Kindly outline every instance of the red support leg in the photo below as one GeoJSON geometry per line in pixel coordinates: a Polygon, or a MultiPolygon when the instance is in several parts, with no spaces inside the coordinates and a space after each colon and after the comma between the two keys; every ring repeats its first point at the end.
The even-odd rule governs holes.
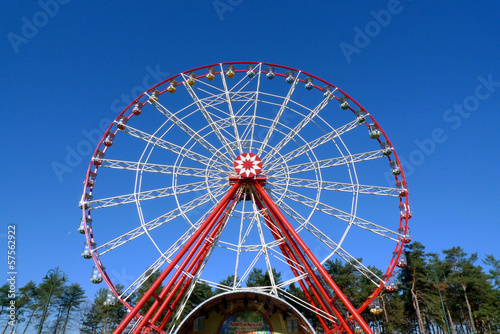
{"type": "MultiPolygon", "coordinates": [[[[228,205],[229,201],[233,198],[239,188],[240,188],[241,182],[236,182],[230,189],[213,211],[200,226],[186,243],[181,250],[167,267],[160,275],[159,277],[117,328],[114,332],[116,334],[121,334],[130,322],[137,314],[154,292],[161,284],[191,247],[200,236],[202,234],[207,234],[207,226],[214,223],[214,219],[220,217],[224,209],[228,205]]],[[[140,333],[140,331],[148,321],[151,314],[148,316],[144,316],[138,327],[134,331],[134,333],[140,333]]],[[[169,289],[164,289],[160,295],[160,298],[164,298],[169,289]]],[[[156,308],[159,303],[155,300],[156,308]]],[[[196,245],[192,248],[196,250],[196,245]]],[[[197,243],[199,245],[199,239],[197,243]]]]}
{"type": "MultiPolygon", "coordinates": [[[[230,201],[235,195],[227,196],[231,194],[231,190],[209,216],[204,223],[200,226],[198,230],[202,230],[197,241],[196,241],[188,252],[185,258],[179,266],[167,285],[163,289],[159,296],[163,301],[163,309],[165,308],[167,303],[164,299],[167,295],[173,296],[173,292],[170,291],[173,285],[193,256],[197,251],[207,235],[219,218],[230,201]]],[[[142,320],[136,330],[137,334],[147,324],[153,315],[156,309],[160,306],[159,302],[155,301],[142,320]]],[[[167,297],[168,301],[170,301],[172,297],[167,297]]],[[[238,188],[234,189],[235,194],[238,188]]]]}
{"type": "MultiPolygon", "coordinates": [[[[227,216],[231,213],[235,203],[239,200],[235,197],[231,204],[227,209],[223,216],[219,218],[215,227],[210,231],[210,228],[206,229],[211,232],[207,235],[202,235],[200,239],[204,243],[200,246],[199,250],[185,270],[189,273],[194,274],[199,268],[210,248],[213,240],[217,237],[224,225],[227,216]]],[[[151,319],[151,323],[156,323],[159,319],[162,313],[172,300],[178,290],[179,292],[177,297],[181,299],[186,289],[181,289],[182,284],[186,280],[187,276],[184,272],[183,265],[176,270],[181,275],[174,287],[170,290],[169,286],[165,287],[169,294],[163,301],[155,315],[151,319]]],[[[170,287],[176,279],[175,275],[170,281],[170,287]]],[[[172,310],[175,306],[172,304],[169,309],[172,310]]],[[[188,254],[185,261],[188,261],[189,256],[188,254]]],[[[196,251],[198,248],[192,248],[196,251]]],[[[190,282],[191,278],[187,281],[190,282]]],[[[185,284],[184,287],[188,287],[185,284]]]]}
{"type": "MultiPolygon", "coordinates": [[[[287,262],[295,276],[298,277],[306,272],[302,269],[296,268],[294,262],[300,265],[300,262],[292,251],[287,243],[282,243],[284,244],[279,245],[280,249],[287,260],[287,262]]],[[[273,221],[264,209],[264,208],[258,197],[254,197],[259,210],[261,210],[265,220],[276,241],[283,238],[282,234],[279,230],[273,223],[273,221]]],[[[304,279],[311,290],[320,304],[320,309],[324,312],[328,314],[331,312],[326,306],[322,300],[320,294],[317,289],[307,276],[304,279]]],[[[306,297],[309,302],[314,308],[318,308],[304,283],[300,279],[299,283],[306,297]]],[[[323,319],[323,317],[318,314],[318,319],[326,332],[329,328],[323,319]]],[[[333,317],[330,321],[334,322],[333,317]]]]}
{"type": "MultiPolygon", "coordinates": [[[[310,259],[312,263],[333,290],[343,304],[362,328],[366,334],[373,334],[372,330],[349,301],[343,293],[309,249],[305,244],[297,233],[283,215],[263,188],[258,182],[253,182],[254,185],[263,202],[270,210],[273,215],[276,216],[278,223],[283,224],[282,230],[285,234],[289,234],[291,240],[293,238],[304,251],[306,256],[310,259]]],[[[352,333],[344,318],[340,316],[339,320],[340,320],[344,329],[348,333],[352,333]]]]}
{"type": "MultiPolygon", "coordinates": [[[[314,286],[313,293],[317,288],[319,293],[315,294],[318,300],[324,308],[331,311],[327,313],[333,312],[344,329],[348,334],[352,334],[352,332],[341,313],[341,312],[334,304],[330,303],[330,298],[328,298],[324,301],[322,300],[330,295],[325,289],[316,275],[308,260],[301,251],[299,246],[288,230],[293,228],[282,215],[282,217],[278,217],[275,210],[269,207],[270,214],[274,217],[276,222],[285,235],[291,246],[314,283],[313,288],[314,286]]],[[[256,196],[260,196],[257,189],[256,196]]],[[[329,328],[325,328],[325,330],[329,330],[329,328]]],[[[304,250],[306,249],[302,246],[304,250]]],[[[332,318],[332,323],[334,323],[332,318]]]]}

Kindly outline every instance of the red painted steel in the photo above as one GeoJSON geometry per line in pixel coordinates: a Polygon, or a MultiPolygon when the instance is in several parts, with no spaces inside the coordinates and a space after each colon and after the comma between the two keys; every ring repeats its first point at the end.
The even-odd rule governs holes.
{"type": "MultiPolygon", "coordinates": [[[[230,209],[235,201],[238,201],[238,197],[236,196],[224,215],[219,221],[219,223],[214,229],[211,234],[206,241],[203,247],[204,247],[198,254],[197,258],[193,262],[193,266],[195,266],[192,270],[188,268],[190,270],[190,275],[194,276],[200,267],[211,245],[211,240],[217,236],[217,233],[221,231],[221,226],[223,228],[224,220],[228,213],[230,214],[230,209]]],[[[192,277],[183,276],[187,279],[185,284],[184,284],[175,300],[174,300],[161,324],[159,329],[163,329],[176,306],[177,306],[192,280],[194,278],[192,277]]]]}
{"type": "MultiPolygon", "coordinates": [[[[236,195],[232,200],[232,202],[227,209],[221,218],[217,218],[218,222],[208,236],[201,236],[200,239],[203,240],[203,244],[200,249],[186,269],[186,271],[192,274],[196,273],[204,259],[212,242],[223,227],[225,219],[231,212],[231,208],[233,203],[238,200],[236,195]]],[[[187,277],[183,272],[181,278],[177,282],[175,286],[170,290],[165,287],[169,294],[156,313],[151,319],[151,323],[156,323],[163,312],[177,292],[187,277]]],[[[178,294],[181,298],[186,289],[182,289],[183,292],[178,294]]],[[[187,284],[183,286],[186,287],[192,279],[190,276],[187,284]]],[[[178,268],[177,272],[182,272],[185,270],[178,268]]],[[[173,305],[169,308],[172,310],[175,306],[173,305]]],[[[175,281],[173,277],[171,281],[175,281]]],[[[210,230],[210,227],[206,229],[210,230]]],[[[168,320],[168,318],[162,320],[168,320]]]]}
{"type": "MultiPolygon", "coordinates": [[[[274,203],[259,184],[259,188],[256,188],[256,192],[262,199],[264,203],[274,217],[289,242],[310,276],[314,282],[314,287],[319,290],[318,301],[322,304],[323,308],[327,306],[335,315],[340,322],[342,327],[348,334],[353,334],[341,313],[334,304],[330,303],[329,293],[327,292],[314,272],[314,270],[309,263],[307,258],[302,253],[301,248],[312,261],[312,254],[297,234],[293,235],[289,233],[289,229],[295,231],[274,204],[274,203]],[[324,302],[321,300],[327,298],[324,302]],[[267,199],[263,197],[267,195],[267,199]]],[[[324,268],[320,264],[319,267],[324,268]]],[[[326,276],[330,277],[327,273],[326,276]]],[[[315,266],[319,266],[316,263],[315,266]]],[[[320,263],[316,260],[318,264],[320,263]]]]}
{"type": "MultiPolygon", "coordinates": [[[[307,276],[303,278],[319,302],[320,300],[321,306],[317,307],[307,287],[301,279],[298,282],[302,289],[309,303],[315,308],[320,308],[324,312],[328,314],[329,312],[321,302],[321,298],[317,294],[317,290],[308,277],[307,276]]],[[[292,260],[296,263],[299,263],[299,261],[286,242],[278,246],[287,260],[287,262],[295,276],[298,277],[306,273],[303,271],[299,272],[292,260]]],[[[277,240],[283,239],[283,235],[281,233],[274,224],[270,216],[265,212],[262,204],[258,198],[256,198],[256,203],[259,209],[262,213],[276,241],[277,240]]],[[[318,319],[325,330],[327,330],[328,326],[320,315],[318,313],[318,319]]]]}
{"type": "MultiPolygon", "coordinates": [[[[349,301],[320,263],[305,244],[295,230],[286,219],[260,184],[254,183],[255,188],[263,200],[265,205],[269,208],[278,219],[278,221],[284,225],[282,229],[284,233],[288,234],[289,233],[297,242],[322,276],[330,286],[353,317],[367,334],[373,334],[373,333],[368,325],[349,301]]],[[[352,333],[349,327],[345,322],[344,318],[340,317],[342,324],[347,333],[352,333]]]]}
{"type": "MultiPolygon", "coordinates": [[[[234,189],[234,193],[229,192],[228,195],[231,194],[228,198],[227,194],[206,220],[205,223],[200,226],[198,230],[202,231],[197,241],[193,245],[173,276],[169,281],[169,282],[163,289],[159,296],[162,301],[169,293],[172,287],[175,282],[181,274],[186,266],[202,243],[207,235],[226,207],[229,202],[234,196],[238,188],[239,187],[234,188],[236,185],[230,190],[234,189]]],[[[140,331],[149,321],[153,315],[156,309],[160,305],[160,311],[165,308],[167,304],[172,298],[173,294],[170,294],[168,298],[164,300],[161,307],[159,301],[155,301],[144,317],[134,333],[140,333],[140,331]]]]}
{"type": "MultiPolygon", "coordinates": [[[[148,299],[152,296],[154,292],[161,284],[181,259],[188,251],[192,255],[194,247],[189,251],[191,247],[200,236],[202,234],[206,234],[208,225],[212,223],[215,217],[219,217],[222,212],[229,202],[234,196],[241,185],[241,182],[238,182],[232,186],[228,192],[216,207],[186,243],[181,250],[163,272],[161,273],[159,277],[126,317],[113,333],[116,334],[121,334],[126,327],[144,305],[148,299]]],[[[149,316],[145,315],[139,326],[142,329],[147,321],[148,321],[151,314],[149,316]]],[[[169,291],[164,289],[160,295],[160,298],[164,298],[164,295],[169,291]]],[[[134,333],[138,333],[139,328],[138,327],[134,333]]],[[[154,305],[158,306],[158,302],[155,301],[154,305]]],[[[195,243],[199,245],[199,240],[195,243]]]]}

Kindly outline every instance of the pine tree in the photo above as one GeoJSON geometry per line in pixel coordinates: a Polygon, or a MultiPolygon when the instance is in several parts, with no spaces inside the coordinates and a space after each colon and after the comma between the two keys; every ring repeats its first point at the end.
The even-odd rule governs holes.
{"type": "Polygon", "coordinates": [[[425,307],[431,288],[427,278],[427,265],[425,255],[425,248],[420,242],[414,242],[405,246],[405,250],[408,263],[400,272],[400,279],[402,283],[402,289],[406,318],[410,320],[406,329],[408,331],[417,332],[417,327],[419,333],[426,333],[426,315],[427,311],[425,307]]]}
{"type": "MultiPolygon", "coordinates": [[[[126,313],[126,308],[119,302],[112,304],[105,304],[108,291],[108,289],[102,288],[95,294],[93,302],[89,310],[85,313],[81,322],[80,332],[83,334],[96,334],[100,333],[104,334],[108,333],[112,333],[115,328],[120,324],[126,313]]],[[[123,287],[118,285],[116,288],[119,292],[123,287]]]]}
{"type": "Polygon", "coordinates": [[[24,334],[31,323],[32,320],[35,315],[36,311],[39,309],[39,305],[37,303],[37,297],[39,293],[38,287],[34,281],[29,281],[27,284],[19,289],[20,295],[20,299],[24,301],[24,306],[26,310],[27,316],[27,322],[24,328],[23,334],[24,334]]]}
{"type": "Polygon", "coordinates": [[[468,288],[471,289],[475,282],[475,278],[471,276],[475,270],[473,264],[477,259],[477,254],[475,253],[468,258],[466,258],[467,254],[461,247],[455,247],[442,251],[445,255],[445,261],[450,269],[450,274],[448,280],[449,284],[454,286],[454,287],[462,290],[463,294],[462,296],[466,306],[466,310],[468,318],[468,325],[472,333],[476,333],[475,322],[473,316],[473,307],[469,299],[469,295],[468,288]]]}
{"type": "Polygon", "coordinates": [[[64,273],[57,266],[55,269],[49,270],[48,274],[38,286],[38,294],[36,295],[38,299],[38,305],[41,312],[41,316],[39,317],[39,321],[36,327],[38,330],[38,332],[42,332],[45,325],[45,321],[50,317],[53,311],[53,308],[57,300],[62,294],[64,290],[64,286],[68,279],[64,273]]]}
{"type": "MultiPolygon", "coordinates": [[[[240,280],[240,279],[238,276],[236,279],[236,283],[234,277],[235,277],[233,273],[232,275],[230,275],[225,279],[220,281],[219,284],[219,285],[224,286],[229,288],[233,288],[240,280]]],[[[214,291],[215,294],[219,294],[224,292],[226,291],[225,289],[217,288],[214,291]]]]}
{"type": "Polygon", "coordinates": [[[494,256],[490,254],[491,255],[486,255],[486,259],[483,260],[483,263],[492,267],[493,268],[489,270],[489,275],[490,273],[489,279],[493,280],[496,289],[500,289],[500,260],[497,260],[494,256]]]}
{"type": "Polygon", "coordinates": [[[8,308],[10,304],[10,298],[8,297],[9,293],[9,285],[10,284],[6,283],[0,287],[0,314],[1,316],[4,312],[5,308],[9,309],[8,308]]]}
{"type": "Polygon", "coordinates": [[[65,287],[60,303],[62,312],[60,331],[57,325],[54,330],[55,333],[65,333],[71,320],[73,320],[76,312],[80,310],[80,306],[85,300],[85,292],[81,286],[77,283],[74,283],[69,286],[65,287]]]}
{"type": "MultiPolygon", "coordinates": [[[[272,286],[269,272],[266,271],[265,274],[262,269],[257,268],[253,268],[249,275],[246,283],[247,287],[272,286]]],[[[272,272],[274,280],[274,283],[277,284],[281,283],[281,273],[276,271],[273,267],[272,272]]]]}

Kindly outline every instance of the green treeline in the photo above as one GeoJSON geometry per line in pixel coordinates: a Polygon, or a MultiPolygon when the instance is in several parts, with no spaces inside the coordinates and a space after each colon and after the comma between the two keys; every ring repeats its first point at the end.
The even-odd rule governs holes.
{"type": "MultiPolygon", "coordinates": [[[[375,333],[464,334],[500,333],[500,261],[490,254],[480,261],[476,253],[469,255],[460,247],[443,250],[441,255],[427,252],[421,243],[415,242],[404,247],[408,264],[394,275],[399,289],[394,292],[383,291],[380,296],[382,313],[374,316],[367,308],[362,314],[375,333]],[[480,264],[488,266],[487,272],[480,264]]],[[[9,325],[11,300],[8,283],[0,287],[0,333],[80,333],[84,334],[111,333],[126,315],[126,309],[122,304],[111,299],[107,289],[101,288],[90,301],[79,284],[68,282],[68,277],[58,268],[50,270],[40,283],[31,281],[17,290],[15,304],[16,329],[9,325]]],[[[373,283],[348,264],[336,260],[325,262],[325,268],[354,305],[361,305],[373,290],[373,283]]],[[[184,311],[185,316],[199,304],[222,291],[199,283],[193,291],[184,311]]],[[[256,268],[250,273],[245,286],[270,286],[269,273],[256,268]]],[[[127,300],[133,305],[158,276],[157,272],[127,300]]],[[[316,315],[299,305],[295,305],[310,321],[315,328],[320,328],[316,315]]],[[[287,287],[289,293],[305,300],[304,292],[294,284],[287,287]]],[[[230,287],[234,281],[234,276],[229,276],[219,283],[230,287]]],[[[276,284],[281,282],[281,273],[273,271],[276,284]]],[[[382,276],[382,271],[376,268],[369,267],[377,275],[382,276]]],[[[124,288],[117,285],[118,292],[124,288]]]]}
{"type": "MultiPolygon", "coordinates": [[[[425,333],[433,334],[448,333],[453,334],[500,333],[500,260],[489,254],[481,262],[490,268],[487,272],[481,267],[476,253],[469,255],[460,247],[443,250],[441,255],[434,253],[427,253],[424,246],[417,241],[405,246],[405,250],[408,264],[397,272],[395,277],[398,284],[398,290],[394,292],[381,292],[380,299],[383,311],[380,315],[372,315],[367,308],[362,314],[375,333],[425,333]]],[[[348,265],[336,261],[326,263],[326,268],[340,287],[355,305],[359,305],[367,296],[367,291],[373,290],[365,278],[348,265]]],[[[369,268],[374,272],[382,274],[380,270],[369,268]]]]}

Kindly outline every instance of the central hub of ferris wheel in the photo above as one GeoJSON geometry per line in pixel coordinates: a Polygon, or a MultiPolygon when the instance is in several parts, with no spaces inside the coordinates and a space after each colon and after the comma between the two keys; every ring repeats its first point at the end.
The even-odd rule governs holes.
{"type": "Polygon", "coordinates": [[[233,166],[237,174],[244,178],[252,178],[258,175],[262,169],[262,161],[256,154],[250,153],[243,153],[236,157],[234,161],[233,166]]]}

